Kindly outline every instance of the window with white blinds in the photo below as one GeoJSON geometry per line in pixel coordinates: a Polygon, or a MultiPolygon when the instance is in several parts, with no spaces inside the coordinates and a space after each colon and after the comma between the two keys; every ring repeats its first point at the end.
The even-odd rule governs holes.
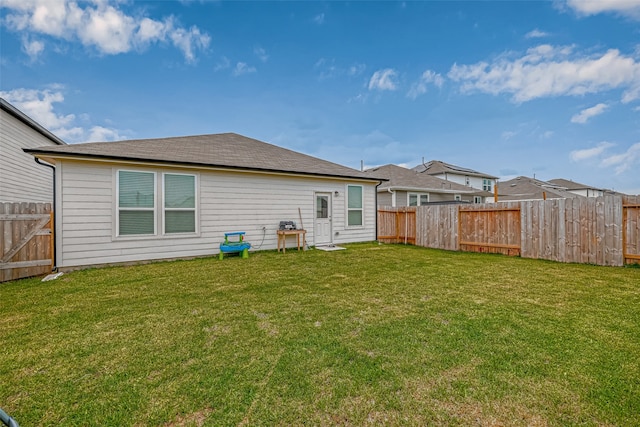
{"type": "Polygon", "coordinates": [[[196,231],[196,177],[193,175],[177,174],[164,174],[164,232],[168,234],[173,233],[192,233],[196,231]]]}
{"type": "Polygon", "coordinates": [[[348,185],[347,188],[347,226],[363,226],[363,187],[356,185],[348,185]]]}
{"type": "Polygon", "coordinates": [[[118,235],[151,235],[155,234],[156,226],[156,204],[155,200],[156,174],[152,172],[127,171],[121,170],[118,173],[118,181],[117,185],[118,191],[118,235]]]}
{"type": "Polygon", "coordinates": [[[160,191],[156,172],[117,170],[117,236],[149,236],[158,235],[158,224],[163,235],[183,233],[195,233],[197,229],[197,207],[196,190],[197,182],[196,175],[189,174],[161,173],[162,189],[160,191]]]}

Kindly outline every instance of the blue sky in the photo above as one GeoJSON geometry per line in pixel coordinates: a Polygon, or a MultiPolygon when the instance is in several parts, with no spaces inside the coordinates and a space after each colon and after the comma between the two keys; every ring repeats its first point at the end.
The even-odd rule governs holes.
{"type": "Polygon", "coordinates": [[[356,168],[393,163],[412,167],[422,161],[436,159],[499,176],[503,180],[522,175],[543,179],[564,178],[594,186],[640,195],[640,0],[497,1],[347,2],[107,1],[1,0],[0,95],[69,143],[234,132],[356,168]]]}

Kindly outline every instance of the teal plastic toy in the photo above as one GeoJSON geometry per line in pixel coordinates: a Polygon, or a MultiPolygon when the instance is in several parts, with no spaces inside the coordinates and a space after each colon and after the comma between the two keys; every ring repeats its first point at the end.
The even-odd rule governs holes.
{"type": "Polygon", "coordinates": [[[252,244],[244,241],[245,232],[230,232],[225,234],[225,238],[224,242],[220,243],[220,248],[219,259],[223,261],[224,254],[235,253],[239,253],[241,257],[245,259],[249,257],[248,252],[252,244]],[[230,241],[230,237],[236,237],[237,235],[237,240],[230,241]]]}

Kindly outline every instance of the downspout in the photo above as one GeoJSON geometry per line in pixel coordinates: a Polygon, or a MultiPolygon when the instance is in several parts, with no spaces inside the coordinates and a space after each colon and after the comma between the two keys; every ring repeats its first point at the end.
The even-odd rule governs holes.
{"type": "Polygon", "coordinates": [[[57,272],[57,261],[56,238],[56,229],[57,231],[56,222],[56,170],[55,166],[45,163],[41,162],[39,158],[35,156],[35,162],[41,165],[48,167],[52,169],[53,177],[53,199],[52,210],[53,222],[52,226],[53,252],[53,261],[52,272],[57,272]]]}
{"type": "Polygon", "coordinates": [[[382,181],[379,181],[375,188],[375,207],[376,211],[375,220],[375,240],[377,243],[378,239],[378,230],[377,226],[378,220],[378,188],[382,183],[382,181]]]}

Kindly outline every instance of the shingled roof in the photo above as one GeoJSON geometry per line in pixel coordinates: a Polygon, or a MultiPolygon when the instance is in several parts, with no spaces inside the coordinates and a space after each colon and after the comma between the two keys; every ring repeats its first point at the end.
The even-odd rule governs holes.
{"type": "Polygon", "coordinates": [[[389,181],[382,183],[379,187],[379,191],[386,191],[387,189],[398,190],[418,191],[448,193],[482,194],[491,195],[491,193],[483,192],[473,188],[425,174],[419,173],[414,170],[391,164],[390,164],[366,170],[365,173],[385,178],[389,181]]]}
{"type": "Polygon", "coordinates": [[[536,200],[543,199],[572,198],[581,197],[562,188],[547,182],[523,176],[520,176],[511,180],[498,183],[498,188],[499,200],[503,201],[510,200],[536,200]]]}
{"type": "Polygon", "coordinates": [[[88,143],[26,149],[24,151],[38,157],[44,157],[53,159],[62,157],[73,158],[130,161],[187,165],[192,166],[274,172],[283,172],[310,175],[381,181],[378,177],[347,167],[261,141],[233,133],[205,135],[105,142],[88,143]]]}
{"type": "Polygon", "coordinates": [[[450,173],[493,179],[497,179],[497,177],[470,169],[450,164],[437,160],[433,160],[416,166],[411,170],[421,173],[425,173],[429,175],[436,175],[450,173]]]}

